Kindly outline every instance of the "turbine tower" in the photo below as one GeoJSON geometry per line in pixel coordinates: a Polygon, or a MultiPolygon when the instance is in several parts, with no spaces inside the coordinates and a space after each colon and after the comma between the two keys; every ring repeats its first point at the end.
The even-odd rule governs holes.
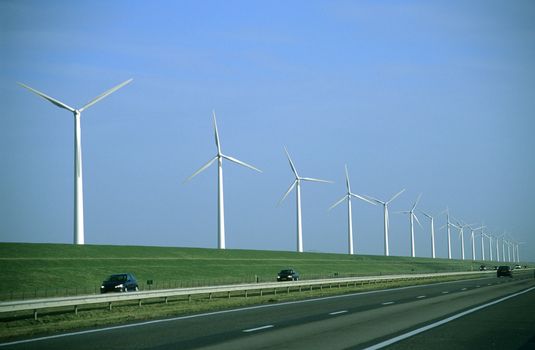
{"type": "Polygon", "coordinates": [[[482,229],[480,233],[481,239],[481,243],[482,257],[482,261],[485,261],[485,254],[484,241],[484,237],[485,235],[482,229]]]}
{"type": "Polygon", "coordinates": [[[450,259],[452,258],[451,253],[451,226],[453,226],[453,225],[450,220],[450,215],[449,210],[447,207],[445,210],[441,212],[441,214],[446,213],[447,218],[447,222],[446,225],[442,226],[441,229],[442,229],[445,227],[447,227],[447,234],[448,252],[448,259],[450,259]]]}
{"type": "Polygon", "coordinates": [[[385,256],[389,256],[389,238],[388,236],[389,222],[388,205],[396,198],[406,190],[402,188],[402,190],[393,196],[390,200],[385,202],[370,196],[365,196],[366,198],[371,200],[378,204],[379,204],[383,205],[384,211],[384,252],[385,256]]]}
{"type": "Polygon", "coordinates": [[[347,199],[348,207],[348,253],[352,256],[354,253],[353,233],[352,222],[352,205],[351,201],[352,197],[358,198],[371,204],[375,205],[375,203],[357,194],[352,193],[350,183],[347,166],[345,164],[346,184],[347,193],[337,202],[329,208],[329,211],[347,199]]]}
{"type": "Polygon", "coordinates": [[[295,179],[287,191],[279,202],[279,204],[284,200],[293,189],[296,186],[296,196],[297,218],[297,252],[303,252],[302,224],[301,207],[301,181],[317,182],[328,183],[332,183],[332,181],[318,179],[306,177],[300,177],[295,166],[292,161],[290,155],[285,147],[285,150],[291,169],[295,176],[295,179]]]}
{"type": "Polygon", "coordinates": [[[435,252],[435,241],[434,222],[434,217],[427,213],[420,210],[421,213],[425,216],[430,219],[431,231],[431,240],[432,254],[432,258],[434,258],[436,257],[435,252]]]}
{"type": "Polygon", "coordinates": [[[462,260],[465,260],[465,256],[464,237],[464,229],[465,225],[464,225],[459,221],[457,221],[457,225],[455,224],[453,224],[451,225],[459,230],[459,236],[461,243],[461,256],[462,260]]]}
{"type": "Polygon", "coordinates": [[[130,79],[106,91],[89,102],[82,107],[78,109],[71,107],[64,103],[22,83],[17,83],[21,86],[27,89],[55,105],[60,108],[65,109],[73,113],[74,117],[74,192],[74,244],[78,244],[82,245],[85,243],[84,226],[83,193],[82,160],[81,137],[81,113],[88,108],[132,81],[134,79],[130,79]]]}
{"type": "Polygon", "coordinates": [[[230,156],[223,154],[221,150],[220,138],[219,137],[216,119],[215,111],[213,111],[213,120],[215,136],[215,141],[217,149],[217,154],[208,162],[187,179],[186,181],[190,180],[213,164],[217,159],[218,163],[218,249],[226,249],[225,230],[224,203],[223,180],[223,168],[222,170],[223,158],[237,164],[259,172],[263,172],[262,171],[253,166],[230,156]]]}
{"type": "Polygon", "coordinates": [[[471,236],[470,234],[471,240],[472,256],[472,260],[475,261],[475,237],[474,233],[479,230],[484,228],[486,226],[481,226],[477,228],[474,228],[470,225],[468,225],[469,228],[471,232],[471,236]]]}
{"type": "Polygon", "coordinates": [[[421,225],[415,213],[414,212],[417,205],[420,199],[422,194],[420,194],[417,198],[410,211],[401,211],[398,213],[407,214],[409,215],[410,230],[411,246],[411,256],[415,258],[415,248],[414,229],[414,219],[416,219],[416,221],[420,226],[421,228],[421,225]]]}

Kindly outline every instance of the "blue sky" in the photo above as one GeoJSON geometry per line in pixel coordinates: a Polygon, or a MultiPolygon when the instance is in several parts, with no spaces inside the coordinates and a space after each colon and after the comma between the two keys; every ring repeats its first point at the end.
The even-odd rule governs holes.
{"type": "MultiPolygon", "coordinates": [[[[230,163],[224,163],[227,248],[295,250],[295,193],[278,207],[277,203],[293,180],[283,149],[286,145],[301,175],[336,181],[332,184],[305,183],[302,187],[304,250],[346,253],[346,210],[342,207],[326,211],[344,192],[344,163],[349,167],[354,192],[386,199],[403,188],[407,190],[391,205],[391,255],[410,255],[408,218],[393,212],[408,209],[419,193],[423,193],[420,208],[437,214],[448,206],[453,216],[470,223],[485,221],[489,233],[500,234],[505,230],[522,243],[521,257],[535,262],[533,223],[535,124],[535,4],[530,1],[412,1],[408,2],[298,1],[289,2],[211,1],[4,1],[0,1],[0,241],[72,243],[73,197],[73,116],[16,85],[21,81],[68,104],[79,107],[107,89],[131,77],[134,82],[84,112],[82,119],[86,244],[112,244],[211,247],[217,246],[217,167],[212,167],[187,183],[183,181],[216,153],[211,120],[212,108],[217,112],[223,152],[263,169],[262,175],[230,163]]],[[[353,208],[356,251],[365,254],[383,254],[382,208],[356,201],[353,208]]],[[[416,227],[416,256],[430,256],[429,223],[420,215],[424,228],[416,227]]],[[[437,217],[437,256],[447,255],[445,232],[438,230],[446,218],[437,217]]],[[[453,257],[460,257],[458,234],[453,235],[453,257]]],[[[470,245],[466,237],[467,257],[470,245]]]]}

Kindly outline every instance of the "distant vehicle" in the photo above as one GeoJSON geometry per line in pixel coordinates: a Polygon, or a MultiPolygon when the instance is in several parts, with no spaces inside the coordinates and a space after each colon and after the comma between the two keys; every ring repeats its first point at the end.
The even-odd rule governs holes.
{"type": "Polygon", "coordinates": [[[510,266],[499,266],[497,270],[497,277],[506,276],[512,277],[512,272],[510,268],[510,266]]]}
{"type": "Polygon", "coordinates": [[[522,267],[523,266],[516,264],[518,265],[515,265],[514,269],[521,269],[522,267]]]}
{"type": "Polygon", "coordinates": [[[296,271],[292,269],[286,269],[280,271],[277,276],[277,281],[298,281],[299,279],[299,273],[296,271]]]}
{"type": "Polygon", "coordinates": [[[119,292],[138,291],[138,284],[136,278],[132,274],[128,273],[121,274],[114,274],[109,276],[106,280],[102,282],[100,289],[101,293],[112,292],[119,292]]]}
{"type": "Polygon", "coordinates": [[[485,265],[481,265],[479,269],[481,271],[487,270],[486,266],[485,265]]]}

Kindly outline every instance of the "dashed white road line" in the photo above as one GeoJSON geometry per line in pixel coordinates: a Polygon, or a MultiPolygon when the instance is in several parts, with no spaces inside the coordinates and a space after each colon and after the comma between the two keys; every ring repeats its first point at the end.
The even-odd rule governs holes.
{"type": "Polygon", "coordinates": [[[467,290],[467,288],[462,288],[461,291],[463,291],[467,290]]]}
{"type": "Polygon", "coordinates": [[[243,330],[242,332],[249,333],[249,332],[253,332],[266,329],[272,328],[275,326],[271,325],[265,325],[267,326],[263,326],[255,328],[243,330]]]}
{"type": "Polygon", "coordinates": [[[426,297],[425,295],[420,295],[422,296],[418,296],[417,299],[427,298],[426,297]]]}
{"type": "Polygon", "coordinates": [[[390,305],[396,303],[392,301],[389,302],[383,302],[382,305],[390,305]]]}
{"type": "Polygon", "coordinates": [[[338,311],[329,313],[329,315],[336,315],[345,313],[349,312],[346,310],[340,310],[342,311],[338,311]]]}
{"type": "Polygon", "coordinates": [[[395,343],[408,338],[415,335],[449,322],[469,314],[504,301],[517,296],[524,294],[533,290],[535,290],[535,286],[527,289],[507,296],[502,298],[480,306],[471,309],[460,313],[439,321],[409,332],[387,340],[377,344],[370,346],[364,350],[377,350],[395,343]]]}
{"type": "Polygon", "coordinates": [[[443,291],[442,294],[447,294],[450,292],[448,291],[443,291]]]}

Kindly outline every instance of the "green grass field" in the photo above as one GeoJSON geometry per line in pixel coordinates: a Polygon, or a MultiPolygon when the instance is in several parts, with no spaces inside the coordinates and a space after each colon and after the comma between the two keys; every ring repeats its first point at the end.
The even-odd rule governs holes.
{"type": "Polygon", "coordinates": [[[0,243],[0,277],[3,282],[0,286],[0,300],[9,300],[80,294],[97,293],[101,282],[106,276],[113,273],[130,272],[136,276],[142,290],[147,289],[146,280],[153,280],[152,289],[253,282],[258,278],[259,282],[274,281],[279,270],[291,266],[301,273],[301,279],[410,273],[464,271],[479,270],[480,262],[440,259],[359,255],[284,252],[278,251],[228,250],[189,248],[127,246],[114,246],[54,244],[0,243]]]}

